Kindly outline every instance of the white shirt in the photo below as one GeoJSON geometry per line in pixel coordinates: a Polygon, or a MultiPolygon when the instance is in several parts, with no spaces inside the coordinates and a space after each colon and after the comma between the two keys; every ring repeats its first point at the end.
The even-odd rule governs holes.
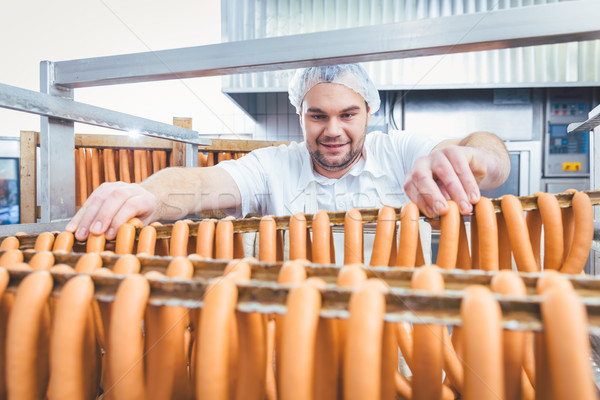
{"type": "Polygon", "coordinates": [[[381,132],[371,132],[366,135],[362,158],[340,179],[327,178],[314,171],[309,152],[304,142],[258,149],[237,160],[224,161],[217,164],[230,174],[240,190],[242,202],[241,209],[223,210],[239,219],[249,213],[280,216],[291,215],[300,212],[311,215],[322,209],[329,211],[347,211],[352,208],[379,208],[384,205],[399,207],[409,201],[403,189],[405,177],[417,158],[427,155],[440,142],[442,138],[397,131],[391,131],[388,135],[381,132]]]}

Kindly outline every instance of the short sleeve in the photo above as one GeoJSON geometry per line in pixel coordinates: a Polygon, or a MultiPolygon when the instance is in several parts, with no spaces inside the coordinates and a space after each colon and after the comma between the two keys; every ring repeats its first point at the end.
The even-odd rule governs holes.
{"type": "Polygon", "coordinates": [[[236,160],[221,161],[218,165],[231,175],[239,190],[241,195],[242,205],[241,210],[223,210],[237,218],[243,217],[250,213],[261,213],[261,205],[257,193],[267,193],[267,180],[265,175],[264,162],[261,162],[261,156],[260,151],[256,150],[236,160]]]}
{"type": "Polygon", "coordinates": [[[405,131],[392,131],[388,134],[392,142],[401,156],[401,160],[403,164],[403,170],[407,172],[411,170],[416,160],[421,157],[428,155],[432,151],[435,146],[445,139],[444,137],[429,135],[418,134],[405,131]]]}

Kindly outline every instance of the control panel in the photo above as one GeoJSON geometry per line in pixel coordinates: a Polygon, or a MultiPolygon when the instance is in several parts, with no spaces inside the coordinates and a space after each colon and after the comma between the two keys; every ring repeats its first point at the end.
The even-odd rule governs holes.
{"type": "Polygon", "coordinates": [[[549,90],[546,113],[547,117],[547,124],[544,139],[544,177],[585,177],[589,176],[589,132],[573,134],[567,133],[567,128],[570,123],[586,121],[591,105],[591,93],[589,97],[580,90],[576,91],[566,88],[549,90]]]}

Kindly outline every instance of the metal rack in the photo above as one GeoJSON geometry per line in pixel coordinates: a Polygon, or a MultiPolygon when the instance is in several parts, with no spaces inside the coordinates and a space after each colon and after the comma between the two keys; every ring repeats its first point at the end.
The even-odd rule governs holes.
{"type": "MultiPolygon", "coordinates": [[[[147,135],[165,137],[186,142],[187,165],[192,165],[198,144],[209,144],[199,139],[197,132],[168,128],[144,119],[74,102],[74,89],[91,86],[277,70],[307,66],[392,59],[589,40],[600,38],[600,27],[595,16],[600,13],[600,3],[593,0],[574,1],[490,12],[332,31],[169,50],[56,62],[45,61],[41,63],[40,94],[5,85],[0,86],[0,106],[41,115],[40,145],[41,149],[41,222],[47,223],[71,217],[75,210],[74,179],[74,122],[100,125],[128,131],[135,130],[147,135]],[[510,21],[515,28],[506,30],[506,21],[510,21]]],[[[28,228],[16,226],[16,231],[28,228]]]]}

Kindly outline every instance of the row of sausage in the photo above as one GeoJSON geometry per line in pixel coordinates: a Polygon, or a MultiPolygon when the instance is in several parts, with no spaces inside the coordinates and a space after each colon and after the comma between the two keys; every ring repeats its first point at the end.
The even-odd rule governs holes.
{"type": "MultiPolygon", "coordinates": [[[[518,274],[502,270],[495,275],[489,288],[474,285],[463,291],[461,307],[462,325],[449,331],[447,327],[424,321],[418,324],[385,321],[387,285],[379,279],[368,279],[363,268],[356,264],[339,268],[336,287],[351,288],[347,320],[320,317],[321,293],[327,284],[319,278],[307,278],[304,261],[285,262],[279,272],[278,283],[288,289],[285,314],[273,315],[237,311],[238,285],[252,279],[249,263],[238,260],[230,262],[221,278],[213,280],[205,292],[202,309],[149,305],[150,280],[191,279],[194,269],[188,258],[176,257],[171,261],[164,275],[153,270],[141,276],[139,259],[132,255],[121,256],[112,269],[103,268],[100,256],[92,252],[81,258],[76,266],[9,263],[4,255],[17,254],[15,249],[4,253],[2,263],[13,269],[30,271],[13,294],[5,292],[10,277],[7,268],[0,268],[0,397],[12,399],[90,399],[103,394],[105,399],[396,399],[535,399],[593,399],[596,395],[589,359],[590,353],[585,309],[567,279],[555,271],[548,271],[538,280],[537,291],[541,298],[542,333],[502,330],[502,311],[492,292],[517,298],[525,295],[525,287],[518,274]],[[92,275],[124,275],[112,303],[95,300],[92,275]],[[54,274],[77,273],[52,297],[54,274]],[[397,366],[400,351],[411,372],[402,375],[397,366]]],[[[444,293],[444,281],[437,266],[425,266],[413,274],[410,288],[436,294],[444,293]]]]}
{"type": "MultiPolygon", "coordinates": [[[[101,183],[121,181],[129,183],[133,182],[140,183],[152,174],[173,164],[173,153],[165,150],[143,150],[83,148],[75,149],[76,192],[76,206],[81,206],[89,196],[101,183]]],[[[240,158],[244,153],[220,152],[209,152],[205,154],[200,151],[198,155],[198,166],[202,167],[215,165],[224,160],[240,158]]]]}
{"type": "MultiPolygon", "coordinates": [[[[436,264],[445,269],[480,269],[489,270],[512,269],[513,261],[518,271],[531,272],[550,269],[573,274],[582,272],[591,248],[593,236],[593,212],[590,200],[586,192],[573,193],[572,207],[561,208],[555,196],[548,193],[537,193],[538,208],[525,214],[518,198],[511,195],[502,196],[500,212],[496,214],[491,200],[483,197],[475,207],[475,212],[470,218],[470,236],[467,232],[465,221],[468,217],[461,216],[455,203],[449,200],[449,212],[441,217],[440,242],[436,264]],[[545,242],[541,243],[542,231],[545,242]]],[[[241,233],[234,232],[233,223],[230,219],[218,220],[207,219],[197,223],[197,235],[189,236],[191,220],[178,221],[172,226],[170,238],[156,239],[156,222],[144,228],[139,220],[134,219],[119,229],[115,244],[107,243],[103,235],[91,235],[84,250],[80,246],[76,251],[99,252],[109,250],[121,254],[135,254],[183,256],[193,253],[205,258],[231,259],[254,255],[245,253],[241,233]],[[136,228],[141,229],[136,238],[136,228]]],[[[263,217],[258,228],[258,260],[270,262],[303,259],[322,264],[335,263],[332,227],[327,212],[321,211],[312,217],[312,226],[307,229],[307,217],[302,214],[291,215],[286,233],[289,237],[289,250],[284,252],[283,230],[277,229],[275,218],[268,216],[263,217]]],[[[401,210],[399,222],[394,208],[384,206],[379,211],[370,265],[415,267],[426,264],[419,232],[419,211],[415,204],[409,202],[401,210]]],[[[363,221],[359,210],[351,209],[344,217],[344,264],[364,263],[364,244],[363,221]]],[[[56,236],[50,233],[40,235],[34,249],[39,251],[61,250],[69,252],[73,250],[73,237],[68,231],[56,236]]],[[[19,248],[18,238],[6,238],[0,249],[19,248]]]]}

